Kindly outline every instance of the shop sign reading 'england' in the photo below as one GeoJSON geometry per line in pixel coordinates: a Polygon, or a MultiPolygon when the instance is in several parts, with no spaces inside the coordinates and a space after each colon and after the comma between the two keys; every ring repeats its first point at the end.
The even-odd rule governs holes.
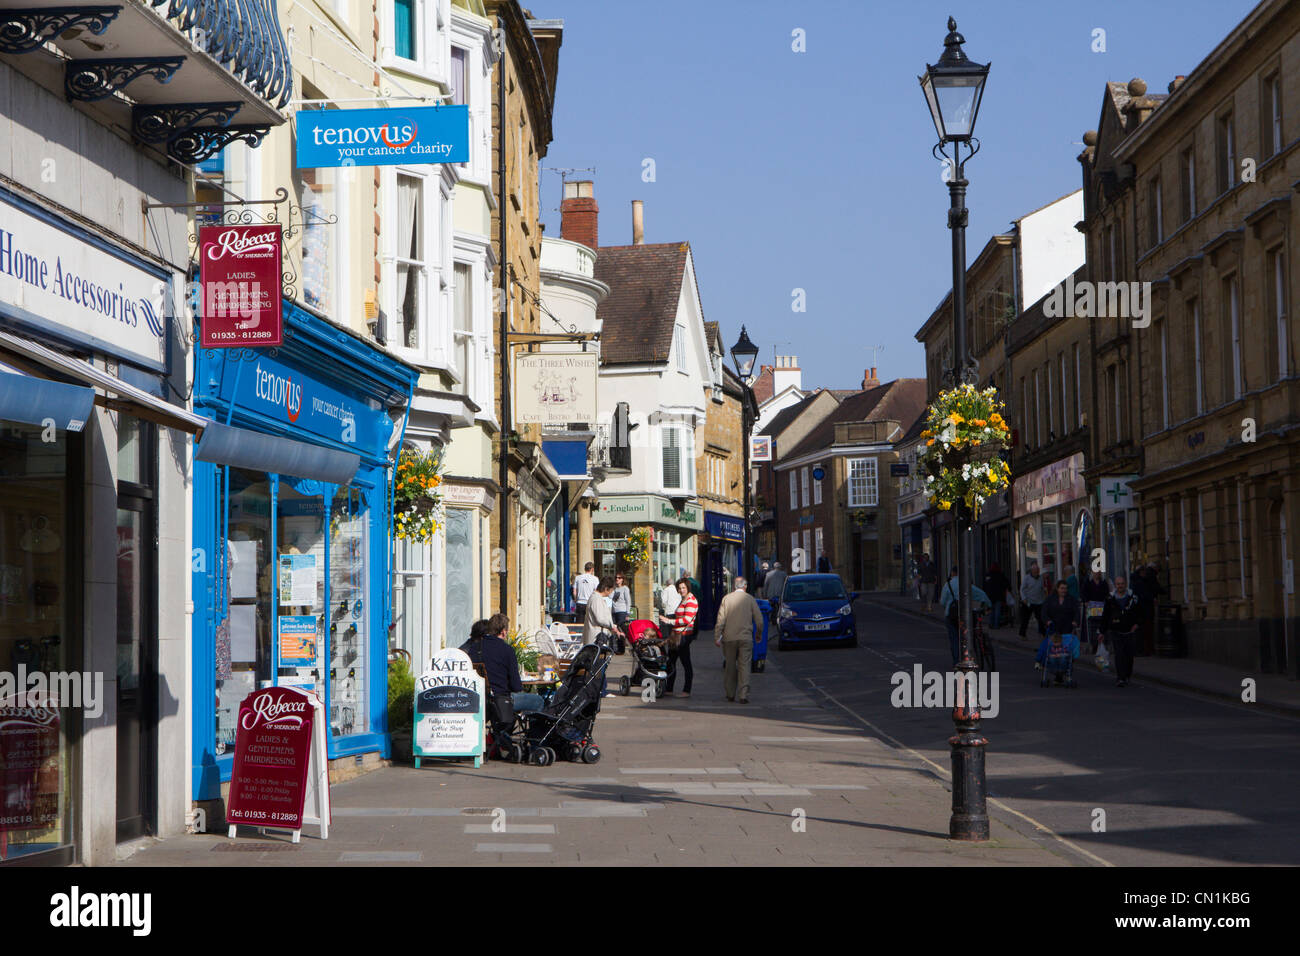
{"type": "Polygon", "coordinates": [[[76,232],[39,217],[10,202],[0,192],[0,310],[18,321],[154,370],[166,368],[165,301],[167,283],[161,274],[138,266],[125,256],[79,238],[76,232]]]}
{"type": "Polygon", "coordinates": [[[469,161],[468,106],[450,106],[338,110],[302,110],[297,113],[297,168],[455,163],[469,161]]]}

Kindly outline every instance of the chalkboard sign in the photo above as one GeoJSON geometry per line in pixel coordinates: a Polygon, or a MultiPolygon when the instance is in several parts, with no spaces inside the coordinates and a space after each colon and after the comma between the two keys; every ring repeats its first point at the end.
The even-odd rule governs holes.
{"type": "Polygon", "coordinates": [[[485,747],[484,720],[485,682],[475,671],[468,655],[458,649],[445,649],[435,653],[430,669],[417,678],[415,688],[413,750],[416,768],[420,766],[421,757],[473,757],[476,767],[480,766],[485,747]]]}
{"type": "Polygon", "coordinates": [[[481,695],[468,687],[436,686],[417,693],[416,714],[477,714],[481,707],[481,695]]]}

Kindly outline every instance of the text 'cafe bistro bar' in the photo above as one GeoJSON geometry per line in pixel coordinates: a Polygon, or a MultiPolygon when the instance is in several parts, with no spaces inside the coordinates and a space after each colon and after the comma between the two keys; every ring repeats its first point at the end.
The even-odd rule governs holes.
{"type": "Polygon", "coordinates": [[[385,720],[390,602],[390,448],[397,447],[418,372],[345,329],[287,302],[284,306],[284,345],[275,349],[199,350],[194,409],[217,424],[208,426],[197,453],[194,480],[194,544],[210,565],[195,567],[193,786],[195,800],[217,800],[231,777],[239,702],[255,689],[286,685],[317,694],[326,704],[329,759],[388,754],[385,720]]]}

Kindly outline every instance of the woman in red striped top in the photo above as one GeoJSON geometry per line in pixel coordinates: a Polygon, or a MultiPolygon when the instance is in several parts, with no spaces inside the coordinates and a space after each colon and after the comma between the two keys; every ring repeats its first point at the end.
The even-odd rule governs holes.
{"type": "Polygon", "coordinates": [[[672,624],[673,632],[669,657],[669,675],[665,685],[664,696],[672,696],[677,666],[680,666],[684,674],[683,690],[680,696],[689,697],[693,679],[693,671],[690,653],[690,645],[696,637],[696,618],[698,611],[698,601],[691,592],[688,579],[683,578],[676,582],[676,587],[682,599],[672,619],[661,615],[661,619],[672,624]]]}

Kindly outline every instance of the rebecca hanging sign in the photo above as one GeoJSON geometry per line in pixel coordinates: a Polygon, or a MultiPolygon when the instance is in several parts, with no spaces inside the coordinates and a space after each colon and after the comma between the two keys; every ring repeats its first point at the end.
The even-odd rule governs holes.
{"type": "Polygon", "coordinates": [[[0,190],[0,312],[19,322],[156,371],[167,368],[166,306],[169,285],[166,272],[147,268],[105,243],[87,241],[81,232],[64,226],[51,216],[31,213],[0,190]]]}
{"type": "Polygon", "coordinates": [[[265,346],[282,345],[281,280],[281,226],[276,224],[203,226],[199,231],[201,298],[199,305],[202,348],[265,346]]]}
{"type": "Polygon", "coordinates": [[[297,168],[354,166],[406,165],[467,162],[469,158],[468,107],[462,105],[398,109],[306,110],[297,112],[297,168]]]}

